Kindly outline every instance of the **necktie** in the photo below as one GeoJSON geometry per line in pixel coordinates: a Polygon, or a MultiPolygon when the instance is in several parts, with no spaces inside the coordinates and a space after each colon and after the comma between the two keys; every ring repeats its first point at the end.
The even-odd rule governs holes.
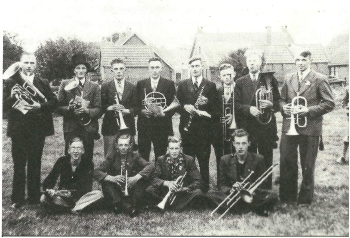
{"type": "Polygon", "coordinates": [[[82,88],[83,86],[83,85],[82,81],[79,80],[79,84],[82,88]]]}
{"type": "Polygon", "coordinates": [[[194,88],[196,92],[198,91],[199,87],[198,83],[198,79],[196,77],[195,79],[194,88]]]}
{"type": "Polygon", "coordinates": [[[117,80],[117,91],[120,101],[122,98],[122,90],[121,81],[119,80],[117,80]]]}
{"type": "Polygon", "coordinates": [[[299,92],[303,81],[302,72],[300,72],[298,82],[298,90],[299,92]]]}

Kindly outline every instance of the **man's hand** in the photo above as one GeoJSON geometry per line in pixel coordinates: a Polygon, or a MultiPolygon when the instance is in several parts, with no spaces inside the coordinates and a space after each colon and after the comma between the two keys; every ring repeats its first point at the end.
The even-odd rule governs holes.
{"type": "Polygon", "coordinates": [[[232,114],[227,114],[225,118],[225,123],[227,124],[231,124],[233,116],[232,118],[232,114]]]}
{"type": "Polygon", "coordinates": [[[239,191],[243,189],[242,184],[241,182],[236,182],[236,183],[232,185],[232,187],[230,191],[230,193],[235,193],[233,192],[239,191]]]}
{"type": "Polygon", "coordinates": [[[14,87],[11,89],[11,93],[10,97],[12,98],[16,98],[17,97],[15,96],[20,94],[20,91],[18,87],[14,87]]]}
{"type": "Polygon", "coordinates": [[[120,185],[125,183],[125,176],[121,175],[111,176],[112,175],[107,175],[104,180],[110,182],[117,184],[119,184],[120,185]]]}
{"type": "Polygon", "coordinates": [[[300,104],[299,109],[297,113],[298,115],[302,116],[306,116],[306,115],[309,111],[309,110],[306,106],[302,105],[301,106],[300,104]]]}
{"type": "Polygon", "coordinates": [[[190,104],[186,104],[185,106],[184,104],[184,109],[189,113],[192,115],[196,112],[196,110],[194,106],[190,104]]]}
{"type": "Polygon", "coordinates": [[[179,189],[179,185],[175,183],[177,182],[174,181],[164,181],[163,185],[169,188],[170,191],[177,191],[175,190],[179,189]]]}
{"type": "Polygon", "coordinates": [[[271,101],[267,100],[260,100],[260,107],[264,109],[269,109],[273,108],[273,103],[271,101]]]}
{"type": "Polygon", "coordinates": [[[146,109],[142,109],[141,112],[142,115],[148,118],[150,118],[151,117],[153,113],[149,111],[146,109]]]}
{"type": "Polygon", "coordinates": [[[200,96],[197,101],[198,103],[198,105],[204,105],[208,103],[208,98],[207,98],[204,96],[200,96]]]}
{"type": "Polygon", "coordinates": [[[39,109],[41,108],[41,104],[35,101],[34,102],[32,105],[25,105],[24,108],[25,109],[30,111],[39,109]]]}
{"type": "Polygon", "coordinates": [[[187,193],[191,190],[187,187],[181,187],[183,188],[179,188],[174,192],[179,193],[187,193]]]}
{"type": "Polygon", "coordinates": [[[123,108],[122,110],[121,108],[121,111],[123,115],[128,114],[130,114],[130,110],[128,109],[123,108]]]}
{"type": "Polygon", "coordinates": [[[114,105],[109,105],[111,106],[107,107],[107,111],[113,111],[118,112],[124,109],[124,106],[120,104],[112,104],[114,105]]]}
{"type": "Polygon", "coordinates": [[[251,106],[250,109],[250,114],[254,116],[254,117],[258,117],[261,113],[259,109],[258,111],[258,108],[254,106],[251,106]]]}
{"type": "Polygon", "coordinates": [[[53,189],[46,189],[46,191],[50,196],[54,196],[55,194],[55,190],[53,189]]]}
{"type": "Polygon", "coordinates": [[[130,177],[128,177],[128,187],[131,188],[138,182],[138,180],[142,178],[142,176],[138,174],[137,175],[130,177]]]}
{"type": "Polygon", "coordinates": [[[291,104],[287,104],[283,106],[283,110],[284,114],[285,114],[289,116],[291,115],[291,104]]]}

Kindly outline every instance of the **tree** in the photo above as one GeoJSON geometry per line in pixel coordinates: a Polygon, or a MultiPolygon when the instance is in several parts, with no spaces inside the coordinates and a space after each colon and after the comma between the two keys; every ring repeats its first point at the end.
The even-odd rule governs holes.
{"type": "Polygon", "coordinates": [[[66,40],[61,37],[56,40],[49,40],[39,46],[35,53],[37,58],[38,68],[38,72],[40,73],[41,77],[46,78],[50,81],[55,80],[59,80],[69,78],[73,76],[73,70],[71,67],[71,59],[74,54],[81,52],[87,55],[88,59],[90,63],[95,61],[98,57],[98,47],[93,43],[86,43],[74,38],[66,40]]]}
{"type": "Polygon", "coordinates": [[[23,49],[21,45],[21,41],[18,40],[18,35],[4,31],[3,34],[3,71],[4,71],[13,63],[19,60],[21,53],[22,55],[23,49]]]}

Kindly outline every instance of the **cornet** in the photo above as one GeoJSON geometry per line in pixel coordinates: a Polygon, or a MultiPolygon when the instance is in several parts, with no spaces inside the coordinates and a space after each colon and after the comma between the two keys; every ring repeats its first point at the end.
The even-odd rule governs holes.
{"type": "MultiPolygon", "coordinates": [[[[120,131],[130,129],[126,126],[123,116],[123,114],[120,110],[119,112],[115,112],[116,116],[116,118],[119,114],[119,122],[117,118],[117,121],[118,125],[119,125],[119,129],[120,131]]],[[[117,105],[119,105],[119,103],[120,105],[118,96],[116,93],[115,100],[117,105]]]]}
{"type": "Polygon", "coordinates": [[[272,102],[273,104],[273,94],[271,90],[272,89],[266,89],[265,86],[261,86],[256,92],[255,96],[256,100],[256,106],[261,112],[261,113],[257,118],[258,122],[261,124],[267,124],[271,121],[273,114],[273,112],[264,108],[261,107],[261,100],[267,100],[272,102]]]}
{"type": "MultiPolygon", "coordinates": [[[[125,183],[124,192],[124,196],[129,196],[128,189],[128,172],[126,168],[125,169],[125,183]]],[[[121,165],[121,175],[123,175],[123,165],[121,165]]]]}
{"type": "Polygon", "coordinates": [[[298,92],[297,95],[297,96],[293,98],[290,104],[286,104],[289,105],[290,105],[291,115],[289,119],[291,120],[290,123],[290,127],[287,133],[285,134],[288,135],[292,136],[295,135],[299,135],[299,134],[296,129],[295,125],[297,125],[299,127],[306,127],[307,125],[307,117],[300,117],[299,114],[298,115],[301,105],[307,107],[307,101],[305,97],[301,96],[300,97],[298,92]],[[304,124],[303,124],[299,122],[303,120],[304,120],[304,124]]]}
{"type": "Polygon", "coordinates": [[[231,136],[229,132],[228,134],[228,129],[231,131],[236,129],[237,128],[235,119],[234,104],[234,94],[232,94],[232,102],[230,103],[226,102],[225,99],[224,94],[222,97],[222,110],[223,108],[222,115],[223,115],[221,119],[223,134],[223,155],[225,152],[224,150],[225,146],[225,141],[231,141],[231,136]],[[230,125],[228,126],[226,123],[226,116],[229,114],[233,115],[232,116],[232,120],[230,125]]]}

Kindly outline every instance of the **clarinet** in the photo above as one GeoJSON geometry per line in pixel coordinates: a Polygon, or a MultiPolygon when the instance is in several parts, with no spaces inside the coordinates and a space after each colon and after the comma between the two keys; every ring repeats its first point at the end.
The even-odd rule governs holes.
{"type": "MultiPolygon", "coordinates": [[[[196,102],[194,106],[196,110],[197,109],[198,109],[199,104],[198,106],[199,99],[202,95],[205,85],[201,88],[201,90],[199,94],[196,102]]],[[[190,114],[189,120],[187,125],[184,129],[184,131],[188,131],[188,129],[191,125],[193,116],[194,116],[194,114],[190,114]]]]}

